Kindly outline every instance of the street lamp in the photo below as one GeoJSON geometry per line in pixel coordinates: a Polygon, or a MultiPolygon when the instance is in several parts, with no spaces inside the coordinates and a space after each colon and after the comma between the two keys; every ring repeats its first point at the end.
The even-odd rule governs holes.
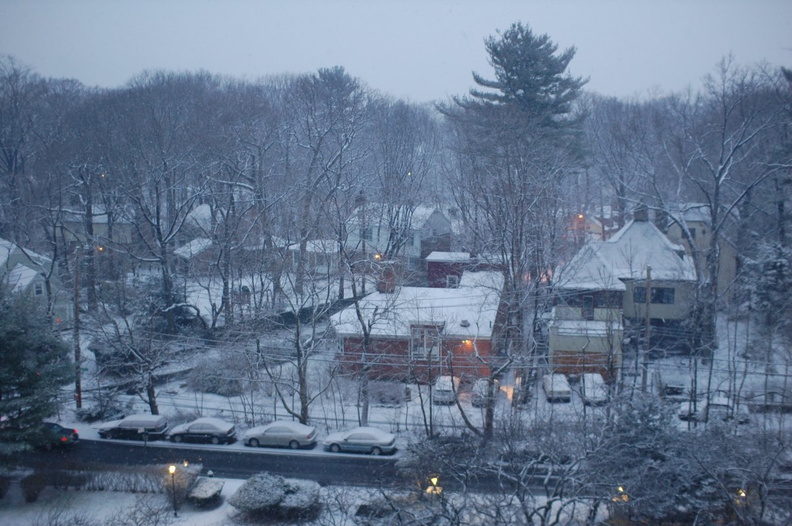
{"type": "Polygon", "coordinates": [[[439,477],[436,475],[434,475],[429,478],[430,485],[426,489],[426,493],[432,495],[438,495],[442,493],[443,488],[440,486],[438,486],[439,481],[439,477]]]}
{"type": "Polygon", "coordinates": [[[176,466],[172,464],[168,467],[168,471],[171,475],[172,495],[174,514],[175,518],[178,516],[177,511],[177,504],[175,488],[175,478],[176,466]]]}

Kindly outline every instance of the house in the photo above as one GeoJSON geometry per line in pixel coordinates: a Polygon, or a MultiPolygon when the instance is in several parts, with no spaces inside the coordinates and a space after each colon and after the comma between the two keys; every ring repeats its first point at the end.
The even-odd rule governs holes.
{"type": "Polygon", "coordinates": [[[565,357],[563,361],[568,361],[570,353],[577,356],[584,367],[591,361],[583,359],[583,353],[594,347],[608,350],[616,361],[621,353],[620,335],[624,324],[640,332],[648,317],[651,328],[652,343],[662,347],[674,345],[681,336],[680,325],[688,316],[696,283],[696,275],[692,260],[681,246],[673,243],[649,221],[645,210],[635,212],[635,218],[606,241],[592,242],[582,247],[572,259],[555,272],[554,280],[559,299],[549,326],[564,330],[564,337],[550,342],[550,356],[565,357]],[[582,338],[577,340],[573,338],[576,333],[582,338]],[[574,325],[571,321],[586,322],[574,325]]]}
{"type": "Polygon", "coordinates": [[[429,286],[435,288],[452,288],[457,287],[462,276],[465,270],[470,266],[471,260],[470,254],[466,252],[449,252],[433,251],[426,257],[427,273],[429,286]]]}
{"type": "MultiPolygon", "coordinates": [[[[93,231],[93,242],[98,245],[106,245],[119,244],[128,245],[132,242],[136,232],[135,225],[121,213],[108,214],[103,205],[94,205],[91,222],[93,231]]],[[[60,226],[60,237],[69,244],[80,243],[85,243],[86,219],[84,212],[64,211],[61,217],[60,226]]]]}
{"type": "Polygon", "coordinates": [[[390,260],[397,258],[404,259],[409,268],[418,268],[422,260],[433,251],[450,251],[453,228],[452,222],[440,207],[421,205],[414,206],[406,205],[393,205],[381,203],[366,203],[356,209],[347,222],[347,230],[348,234],[346,246],[365,255],[379,255],[390,260]]]}
{"type": "Polygon", "coordinates": [[[377,292],[364,297],[357,306],[351,305],[331,317],[331,323],[341,343],[339,359],[345,372],[355,374],[365,373],[371,378],[431,382],[437,375],[452,375],[460,377],[465,381],[488,376],[491,368],[498,360],[498,336],[502,322],[500,310],[500,297],[504,281],[502,273],[489,272],[464,272],[456,288],[401,287],[385,288],[386,292],[377,292]],[[369,333],[367,344],[361,324],[361,317],[369,333]]]}
{"type": "Polygon", "coordinates": [[[0,238],[0,285],[8,288],[14,294],[27,294],[44,302],[52,302],[54,319],[56,323],[65,325],[71,322],[74,316],[72,295],[57,294],[61,287],[56,266],[51,259],[31,251],[24,249],[9,241],[0,238]],[[49,288],[46,280],[49,273],[49,288]]]}
{"type": "MultiPolygon", "coordinates": [[[[709,205],[701,203],[686,203],[670,214],[677,219],[670,219],[667,228],[667,236],[672,242],[683,246],[688,254],[693,257],[697,267],[703,274],[702,278],[706,281],[710,280],[706,263],[706,256],[711,245],[713,232],[711,226],[709,205]],[[679,221],[684,222],[691,238],[685,236],[679,221]]],[[[733,241],[723,234],[730,229],[724,229],[718,241],[718,268],[717,291],[719,297],[728,296],[732,293],[733,289],[732,285],[735,281],[739,270],[739,261],[736,247],[733,241]]]]}
{"type": "Polygon", "coordinates": [[[188,275],[203,276],[207,275],[212,264],[212,253],[211,249],[213,244],[211,239],[203,237],[198,237],[175,249],[173,253],[176,267],[183,275],[188,275]]]}

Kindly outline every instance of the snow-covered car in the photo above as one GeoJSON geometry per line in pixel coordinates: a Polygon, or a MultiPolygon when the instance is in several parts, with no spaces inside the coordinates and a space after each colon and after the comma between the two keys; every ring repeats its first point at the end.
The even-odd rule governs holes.
{"type": "Polygon", "coordinates": [[[707,422],[710,421],[735,421],[741,424],[750,422],[750,415],[747,408],[743,405],[735,407],[728,398],[721,396],[715,396],[710,401],[702,400],[696,402],[694,408],[694,401],[689,401],[683,402],[680,406],[677,413],[680,420],[687,421],[707,422]]]}
{"type": "MultiPolygon", "coordinates": [[[[482,378],[475,381],[471,390],[471,403],[473,407],[485,407],[488,396],[488,381],[486,378],[482,378]]],[[[496,395],[498,391],[498,387],[496,383],[494,390],[496,395]]]]}
{"type": "Polygon", "coordinates": [[[208,442],[213,444],[230,443],[236,441],[236,429],[234,425],[217,418],[203,417],[188,423],[178,425],[172,428],[168,436],[169,439],[174,442],[208,442]]]}
{"type": "Polygon", "coordinates": [[[392,453],[396,451],[395,441],[396,437],[395,435],[377,428],[364,426],[329,434],[325,439],[323,443],[324,449],[333,452],[369,453],[374,455],[387,454],[392,453]]]}
{"type": "Polygon", "coordinates": [[[167,420],[162,415],[138,414],[130,415],[120,420],[111,421],[100,424],[97,428],[99,436],[103,438],[149,440],[165,439],[169,428],[167,420]]]}
{"type": "Polygon", "coordinates": [[[312,446],[316,443],[316,428],[312,426],[304,425],[298,422],[288,421],[275,421],[269,424],[252,428],[246,431],[243,435],[242,441],[246,446],[257,447],[261,446],[282,447],[288,447],[294,449],[312,446]]]}
{"type": "Polygon", "coordinates": [[[602,405],[607,403],[608,397],[608,388],[601,374],[597,373],[585,373],[580,375],[579,386],[579,394],[585,405],[602,405]]]}
{"type": "Polygon", "coordinates": [[[432,388],[433,398],[433,403],[439,405],[449,405],[456,402],[459,391],[461,380],[455,376],[442,375],[444,376],[438,376],[432,388]]]}
{"type": "Polygon", "coordinates": [[[569,384],[565,375],[556,373],[544,376],[542,385],[548,402],[552,403],[561,402],[569,403],[571,400],[571,389],[569,384]]]}

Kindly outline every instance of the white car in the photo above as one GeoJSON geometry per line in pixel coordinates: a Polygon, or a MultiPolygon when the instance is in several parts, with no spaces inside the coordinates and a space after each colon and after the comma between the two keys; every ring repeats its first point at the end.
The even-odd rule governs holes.
{"type": "Polygon", "coordinates": [[[275,421],[269,424],[252,428],[246,431],[243,435],[243,442],[246,446],[255,447],[263,446],[278,447],[288,447],[292,449],[313,446],[316,442],[316,428],[312,426],[304,425],[298,422],[290,421],[275,421]]]}
{"type": "Polygon", "coordinates": [[[580,395],[585,405],[602,405],[607,403],[608,399],[608,388],[601,374],[597,373],[585,373],[580,376],[579,388],[580,390],[580,395]]]}
{"type": "Polygon", "coordinates": [[[716,421],[729,421],[733,420],[741,424],[748,423],[750,420],[749,412],[744,404],[735,408],[727,397],[720,396],[715,396],[708,402],[704,400],[696,402],[695,411],[693,401],[687,401],[682,403],[678,410],[678,416],[680,420],[687,421],[707,422],[711,420],[716,421]]]}
{"type": "Polygon", "coordinates": [[[234,425],[217,418],[203,417],[191,422],[175,426],[171,430],[167,438],[174,442],[209,442],[213,444],[230,443],[236,440],[236,430],[234,425]]]}
{"type": "Polygon", "coordinates": [[[385,453],[392,453],[396,451],[395,441],[396,437],[394,434],[372,427],[357,427],[349,430],[333,433],[327,436],[324,441],[324,449],[333,452],[369,453],[373,455],[379,455],[385,453]]]}

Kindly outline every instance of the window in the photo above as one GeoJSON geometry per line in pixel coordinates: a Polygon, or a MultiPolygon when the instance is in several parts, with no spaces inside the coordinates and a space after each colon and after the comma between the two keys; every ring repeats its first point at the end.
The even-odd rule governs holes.
{"type": "Polygon", "coordinates": [[[34,293],[36,296],[40,296],[43,295],[43,285],[40,283],[36,283],[34,287],[34,293]]]}
{"type": "Polygon", "coordinates": [[[368,241],[372,241],[373,239],[373,232],[371,227],[366,227],[362,229],[361,234],[361,238],[368,241]]]}
{"type": "Polygon", "coordinates": [[[411,336],[410,349],[411,359],[416,360],[427,360],[439,358],[439,354],[441,341],[441,331],[442,327],[433,325],[413,325],[411,328],[411,336]]]}
{"type": "Polygon", "coordinates": [[[594,297],[589,295],[583,296],[582,315],[583,319],[588,320],[594,320],[594,297]]]}
{"type": "Polygon", "coordinates": [[[689,230],[691,238],[694,239],[696,238],[696,229],[694,228],[690,228],[689,230]]]}
{"type": "Polygon", "coordinates": [[[446,288],[457,288],[459,284],[459,276],[453,275],[447,275],[446,278],[446,288]]]}
{"type": "MultiPolygon", "coordinates": [[[[674,304],[675,300],[675,289],[670,287],[651,287],[651,303],[656,304],[674,304]]],[[[640,286],[636,286],[633,290],[633,298],[635,303],[646,303],[646,287],[640,286]]]]}

